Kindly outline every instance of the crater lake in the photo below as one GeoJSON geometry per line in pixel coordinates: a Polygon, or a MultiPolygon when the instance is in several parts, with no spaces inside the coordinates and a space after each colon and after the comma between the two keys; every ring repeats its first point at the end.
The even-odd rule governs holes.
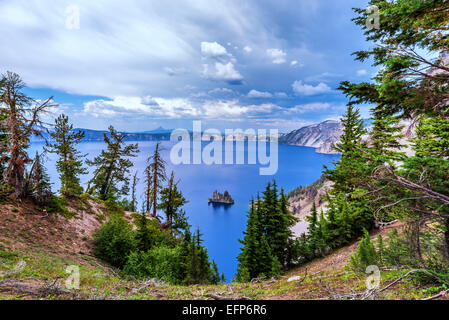
{"type": "MultiPolygon", "coordinates": [[[[300,185],[306,186],[319,179],[324,165],[332,167],[334,162],[341,156],[316,153],[314,148],[283,145],[278,145],[278,168],[277,173],[271,176],[264,176],[259,174],[259,168],[267,166],[258,164],[247,164],[248,154],[247,142],[245,148],[236,150],[234,157],[240,152],[244,152],[246,164],[240,165],[236,164],[228,165],[185,164],[173,165],[170,161],[170,149],[175,143],[163,140],[160,145],[164,148],[161,153],[166,162],[167,176],[174,170],[176,180],[180,180],[179,187],[185,197],[189,201],[184,207],[193,230],[199,227],[204,239],[204,244],[208,251],[209,257],[217,263],[220,273],[224,272],[227,282],[231,281],[237,269],[237,258],[241,245],[239,241],[242,237],[246,226],[247,213],[252,196],[256,198],[258,192],[262,193],[267,183],[275,179],[279,187],[284,189],[286,193],[300,185]],[[207,203],[215,190],[222,193],[227,190],[236,203],[230,206],[214,205],[207,203]]],[[[157,141],[137,141],[140,151],[137,157],[131,159],[134,164],[130,176],[137,170],[140,178],[137,193],[139,204],[136,208],[141,208],[144,189],[144,171],[147,159],[153,152],[157,141]]],[[[45,154],[45,164],[52,183],[52,189],[56,194],[60,186],[56,164],[57,156],[53,154],[45,154]]],[[[105,146],[104,142],[82,142],[77,147],[82,154],[87,154],[86,159],[92,159],[98,155],[105,146]]],[[[33,142],[28,150],[31,157],[37,152],[42,153],[44,142],[33,142]]],[[[85,187],[92,174],[81,175],[81,181],[85,187]]],[[[267,146],[267,153],[271,149],[267,146]]],[[[89,168],[90,174],[94,170],[89,168]]],[[[130,141],[126,143],[135,143],[130,141]]]]}

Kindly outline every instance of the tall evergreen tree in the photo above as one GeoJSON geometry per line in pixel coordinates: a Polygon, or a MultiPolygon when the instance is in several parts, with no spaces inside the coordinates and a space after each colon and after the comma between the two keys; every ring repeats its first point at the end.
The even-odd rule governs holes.
{"type": "Polygon", "coordinates": [[[87,170],[83,166],[83,159],[86,155],[81,154],[76,148],[76,145],[81,142],[85,134],[83,131],[73,131],[73,124],[69,124],[67,115],[61,114],[55,121],[54,132],[49,132],[51,137],[52,143],[47,141],[46,148],[47,152],[58,154],[58,159],[56,165],[57,171],[58,169],[61,184],[60,193],[68,197],[77,196],[81,194],[83,190],[80,184],[80,180],[79,176],[83,174],[87,174],[87,170]]]}
{"type": "Polygon", "coordinates": [[[136,171],[133,176],[132,186],[131,191],[131,210],[132,212],[136,212],[137,210],[137,200],[136,191],[137,185],[139,181],[138,175],[138,171],[136,171]]]}
{"type": "Polygon", "coordinates": [[[150,209],[152,209],[152,216],[157,219],[157,213],[158,201],[159,193],[163,187],[163,183],[166,179],[166,175],[165,168],[166,163],[163,159],[160,153],[160,142],[157,142],[155,150],[153,155],[149,157],[147,161],[148,165],[145,171],[146,181],[146,188],[145,192],[146,200],[146,205],[147,213],[150,213],[150,209]]]}
{"type": "Polygon", "coordinates": [[[186,231],[184,240],[181,249],[181,253],[180,255],[184,261],[183,265],[185,269],[180,273],[185,274],[184,282],[187,284],[207,284],[213,281],[214,268],[209,259],[207,251],[202,245],[203,240],[202,240],[200,231],[197,229],[193,237],[190,232],[186,231]]]}
{"type": "Polygon", "coordinates": [[[373,109],[374,117],[373,127],[370,136],[370,146],[376,158],[375,164],[376,166],[385,162],[389,162],[393,166],[395,161],[400,161],[404,159],[405,153],[398,150],[407,146],[401,144],[400,140],[406,136],[400,132],[404,129],[404,125],[399,125],[400,118],[397,116],[384,115],[376,109],[373,109]]]}
{"type": "MultiPolygon", "coordinates": [[[[418,137],[413,148],[417,155],[407,157],[398,165],[391,161],[386,161],[375,170],[364,175],[375,203],[379,210],[388,211],[388,216],[403,218],[413,224],[419,219],[433,219],[440,215],[446,215],[449,202],[449,192],[446,185],[448,156],[445,152],[447,139],[447,128],[444,123],[449,119],[447,104],[449,93],[448,81],[449,77],[449,45],[446,34],[448,30],[449,18],[449,6],[445,0],[396,0],[392,1],[380,0],[373,0],[369,3],[379,8],[381,28],[368,28],[366,22],[368,17],[365,8],[355,9],[357,16],[354,20],[365,32],[366,39],[374,43],[373,49],[355,52],[356,60],[364,61],[371,57],[380,70],[370,83],[358,83],[342,82],[340,89],[351,99],[350,104],[373,104],[381,114],[377,119],[393,117],[420,123],[417,131],[418,137]],[[435,125],[429,125],[432,121],[435,125]]],[[[444,229],[449,229],[449,220],[441,218],[435,220],[444,229]]],[[[449,262],[449,231],[445,236],[446,257],[449,262]]],[[[382,144],[393,136],[390,131],[390,137],[379,136],[376,140],[382,144]]],[[[393,144],[399,141],[395,138],[391,138],[393,144]]],[[[390,150],[383,145],[383,150],[390,150]]]]}
{"type": "Polygon", "coordinates": [[[312,209],[309,216],[306,217],[307,222],[309,223],[307,231],[308,235],[310,249],[314,254],[314,256],[317,249],[317,241],[320,239],[317,239],[317,233],[319,221],[318,220],[318,214],[315,202],[313,202],[312,209]]]}
{"type": "Polygon", "coordinates": [[[289,251],[294,244],[291,240],[295,237],[291,228],[299,221],[289,209],[289,202],[283,188],[281,188],[279,203],[279,209],[282,217],[284,217],[283,222],[278,232],[279,236],[279,246],[283,248],[279,253],[277,257],[279,261],[284,268],[287,266],[292,264],[295,257],[289,256],[289,251]]]}
{"type": "Polygon", "coordinates": [[[3,177],[3,173],[6,167],[7,161],[8,163],[7,144],[7,133],[6,129],[3,124],[7,116],[7,114],[0,110],[0,177],[3,177]]]}
{"type": "Polygon", "coordinates": [[[261,271],[261,264],[260,260],[268,254],[270,250],[262,255],[261,238],[263,234],[260,230],[260,220],[258,215],[260,202],[259,200],[256,204],[252,199],[248,215],[247,224],[243,240],[239,240],[243,246],[242,250],[237,259],[239,263],[237,274],[237,278],[242,282],[250,280],[257,277],[261,271]]]}
{"type": "Polygon", "coordinates": [[[275,181],[272,183],[268,183],[266,189],[263,194],[263,200],[259,212],[261,221],[264,228],[265,237],[268,244],[271,249],[272,256],[277,257],[279,262],[284,262],[285,256],[286,243],[288,235],[286,234],[288,222],[288,218],[284,213],[280,205],[278,197],[277,185],[275,181]]]}
{"type": "Polygon", "coordinates": [[[212,275],[213,271],[206,248],[202,244],[203,240],[202,239],[202,235],[198,227],[195,235],[196,243],[196,248],[198,256],[199,264],[199,270],[197,283],[202,284],[206,284],[212,282],[212,275]]]}
{"type": "MultiPolygon", "coordinates": [[[[416,137],[413,142],[413,148],[416,156],[405,159],[402,172],[399,173],[419,185],[423,185],[438,193],[428,198],[426,190],[411,190],[401,187],[395,189],[396,197],[402,200],[396,207],[400,206],[408,219],[409,224],[419,225],[423,221],[434,221],[441,225],[443,231],[443,255],[449,264],[449,148],[449,119],[443,119],[439,117],[430,116],[422,118],[416,130],[416,137]],[[447,200],[442,196],[445,195],[447,200]],[[445,201],[446,205],[442,205],[445,201]]],[[[419,242],[415,248],[419,249],[419,242]]]]}
{"type": "Polygon", "coordinates": [[[325,166],[325,173],[328,179],[334,183],[332,187],[333,192],[341,192],[348,194],[354,191],[355,187],[355,180],[357,180],[361,173],[365,173],[366,169],[365,164],[366,160],[363,154],[363,150],[367,144],[361,139],[366,132],[363,126],[363,120],[358,109],[354,109],[352,105],[349,104],[346,112],[341,120],[343,128],[343,132],[338,143],[335,144],[334,149],[342,154],[341,157],[335,165],[335,169],[330,170],[325,166]]]}
{"type": "Polygon", "coordinates": [[[174,172],[172,171],[167,187],[161,190],[160,203],[158,204],[158,208],[164,211],[166,218],[166,224],[167,228],[171,229],[185,229],[188,225],[183,213],[183,211],[179,209],[188,202],[179,190],[177,186],[179,181],[176,182],[174,176],[174,172]]]}
{"type": "Polygon", "coordinates": [[[211,282],[213,284],[217,284],[221,282],[222,280],[222,278],[218,270],[218,268],[214,260],[212,260],[211,264],[213,273],[212,271],[211,282]]]}
{"type": "Polygon", "coordinates": [[[51,199],[52,195],[50,179],[42,162],[41,157],[37,151],[36,154],[26,185],[27,185],[26,189],[28,189],[27,191],[38,205],[45,205],[49,203],[51,199]]]}
{"type": "Polygon", "coordinates": [[[140,251],[145,252],[151,249],[152,244],[151,241],[148,228],[148,220],[145,213],[143,212],[142,212],[138,223],[137,226],[136,234],[135,238],[136,238],[137,247],[140,251]]]}
{"type": "Polygon", "coordinates": [[[87,190],[90,193],[96,193],[101,200],[115,199],[123,195],[129,194],[129,176],[130,168],[134,165],[128,157],[135,157],[139,151],[137,144],[126,144],[124,141],[124,136],[116,131],[111,125],[109,128],[109,136],[104,133],[104,141],[107,145],[107,149],[101,151],[100,155],[91,160],[85,162],[90,166],[95,167],[94,176],[89,183],[87,190]]]}
{"type": "Polygon", "coordinates": [[[242,282],[249,281],[254,278],[275,276],[288,266],[291,266],[297,257],[293,255],[295,246],[297,245],[293,238],[291,227],[298,221],[288,209],[288,202],[283,190],[278,195],[276,181],[272,183],[268,183],[263,195],[263,200],[258,194],[256,202],[252,199],[248,216],[246,230],[244,233],[244,238],[240,241],[242,244],[241,252],[237,258],[239,262],[238,270],[236,276],[237,280],[242,282]]]}

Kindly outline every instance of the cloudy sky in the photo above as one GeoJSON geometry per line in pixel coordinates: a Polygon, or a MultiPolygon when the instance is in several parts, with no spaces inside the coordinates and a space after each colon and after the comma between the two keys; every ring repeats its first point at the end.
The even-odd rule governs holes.
{"type": "MultiPolygon", "coordinates": [[[[111,123],[119,130],[134,131],[150,130],[160,126],[167,128],[192,128],[192,120],[202,119],[205,127],[223,128],[277,128],[283,132],[328,119],[337,119],[344,111],[346,98],[336,90],[341,80],[360,81],[369,80],[374,71],[370,65],[352,61],[351,52],[367,48],[362,32],[350,19],[354,16],[351,7],[367,7],[367,0],[213,0],[121,1],[101,0],[72,1],[2,0],[0,4],[0,72],[13,71],[21,75],[28,86],[27,93],[40,100],[52,95],[60,105],[58,112],[67,113],[77,128],[105,129],[111,123]]],[[[366,116],[368,105],[362,110],[366,116]]]]}

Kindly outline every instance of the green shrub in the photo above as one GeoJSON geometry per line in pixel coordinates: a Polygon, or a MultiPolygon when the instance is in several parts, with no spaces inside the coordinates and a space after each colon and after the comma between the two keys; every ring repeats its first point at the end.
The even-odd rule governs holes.
{"type": "Polygon", "coordinates": [[[379,261],[378,255],[375,247],[371,240],[370,236],[368,231],[364,230],[364,235],[357,248],[355,253],[350,257],[350,263],[352,267],[355,271],[364,272],[366,268],[370,265],[377,265],[379,261]]]}
{"type": "Polygon", "coordinates": [[[13,193],[15,190],[15,188],[13,187],[8,186],[8,184],[4,183],[0,183],[0,202],[6,202],[9,195],[13,193]]]}
{"type": "Polygon", "coordinates": [[[180,248],[171,248],[162,246],[160,247],[155,247],[146,252],[131,252],[128,257],[128,260],[123,270],[125,274],[138,278],[154,278],[175,284],[181,281],[178,270],[179,270],[180,254],[180,248]]]}
{"type": "Polygon", "coordinates": [[[97,257],[117,268],[122,268],[126,263],[128,255],[136,248],[134,237],[134,234],[131,227],[123,217],[114,216],[98,230],[94,237],[94,241],[95,247],[94,252],[97,257]]]}
{"type": "Polygon", "coordinates": [[[65,197],[61,197],[55,196],[53,195],[50,200],[46,207],[47,212],[61,215],[68,219],[72,218],[72,217],[76,216],[76,213],[68,210],[66,207],[69,204],[67,199],[65,197]]]}
{"type": "Polygon", "coordinates": [[[162,229],[160,224],[157,220],[153,219],[146,219],[145,224],[147,228],[143,229],[142,220],[142,215],[139,213],[132,213],[131,216],[133,220],[134,225],[136,225],[138,229],[137,234],[137,238],[143,238],[142,234],[146,229],[146,238],[149,243],[149,248],[144,248],[138,245],[140,250],[145,251],[155,246],[161,246],[174,247],[179,243],[175,238],[171,236],[170,231],[162,229]]]}
{"type": "Polygon", "coordinates": [[[120,203],[112,199],[108,199],[110,200],[105,201],[106,210],[109,216],[117,215],[122,216],[124,216],[125,211],[123,207],[122,207],[120,203]]]}
{"type": "Polygon", "coordinates": [[[403,237],[401,237],[396,229],[395,229],[388,233],[388,242],[383,251],[383,260],[387,265],[396,266],[404,266],[404,265],[412,267],[417,265],[416,260],[412,257],[414,256],[413,251],[406,239],[403,237]]]}

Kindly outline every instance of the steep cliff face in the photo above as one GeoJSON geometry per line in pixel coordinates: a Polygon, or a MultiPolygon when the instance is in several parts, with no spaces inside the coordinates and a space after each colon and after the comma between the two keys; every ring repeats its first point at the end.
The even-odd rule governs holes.
{"type": "Polygon", "coordinates": [[[308,126],[291,132],[279,138],[279,143],[283,144],[299,146],[314,147],[318,153],[336,153],[331,146],[338,141],[342,133],[342,127],[340,121],[330,120],[321,123],[308,126]]]}
{"type": "MultiPolygon", "coordinates": [[[[298,236],[307,231],[308,223],[305,218],[310,215],[313,203],[315,202],[318,212],[327,210],[326,206],[325,195],[327,191],[329,191],[333,184],[323,176],[311,185],[307,186],[301,186],[293,190],[288,194],[288,198],[290,205],[290,209],[300,220],[292,229],[293,233],[298,236]]],[[[397,125],[402,127],[401,134],[404,136],[398,141],[403,146],[400,151],[404,152],[408,156],[413,156],[414,153],[411,147],[412,139],[416,137],[415,131],[417,123],[415,119],[404,121],[397,125]]],[[[326,151],[327,146],[325,142],[323,145],[317,148],[317,152],[324,150],[326,151]]],[[[365,119],[365,126],[369,130],[371,130],[371,123],[365,119]]],[[[364,138],[370,145],[370,134],[365,134],[364,138]]]]}
{"type": "Polygon", "coordinates": [[[321,176],[319,180],[308,186],[301,186],[293,190],[288,194],[288,198],[290,205],[290,210],[301,220],[296,225],[291,228],[295,236],[299,236],[307,231],[308,223],[305,218],[309,216],[314,202],[319,213],[322,209],[324,213],[326,210],[325,193],[330,190],[332,183],[323,176],[321,176]]]}

